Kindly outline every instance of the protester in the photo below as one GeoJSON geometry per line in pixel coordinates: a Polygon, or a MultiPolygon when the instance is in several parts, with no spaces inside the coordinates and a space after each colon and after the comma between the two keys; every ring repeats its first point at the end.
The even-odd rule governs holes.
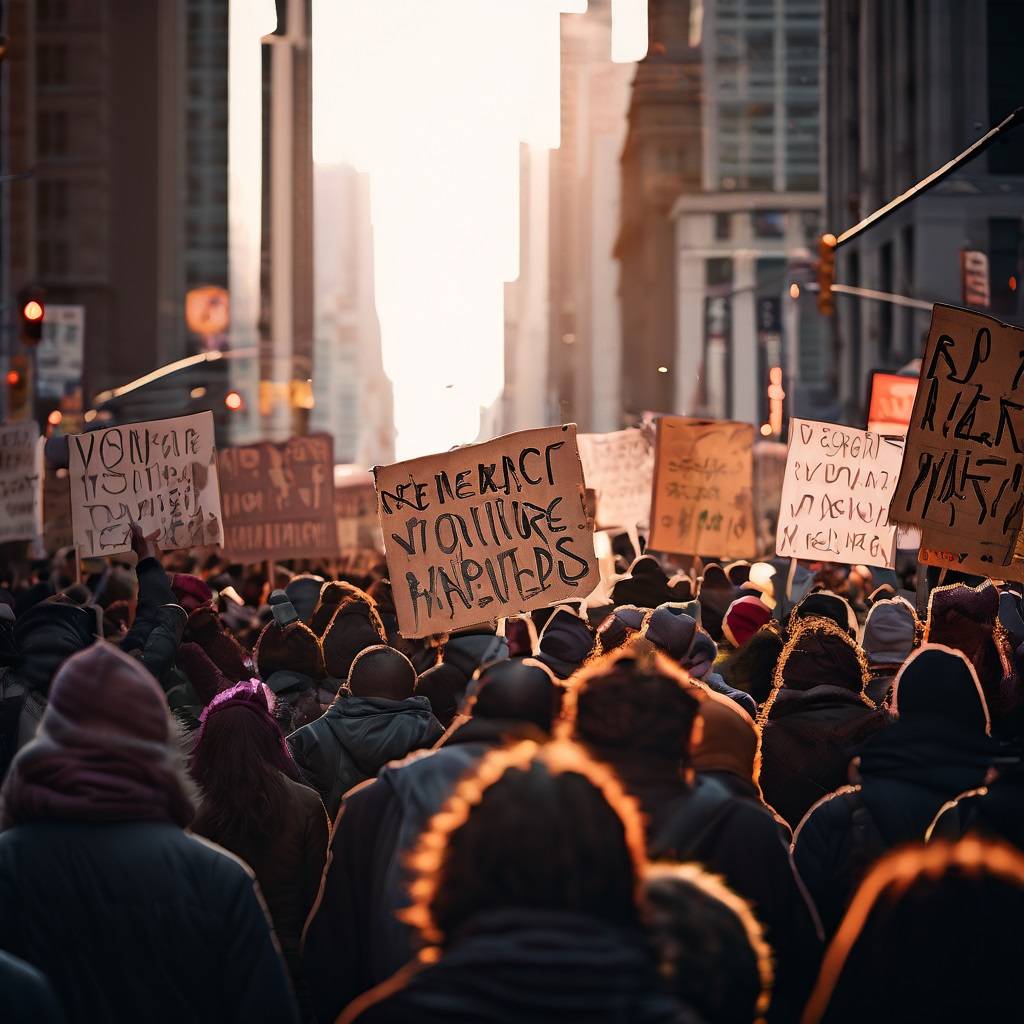
{"type": "Polygon", "coordinates": [[[638,801],[645,818],[648,847],[653,858],[698,862],[722,877],[733,890],[752,904],[782,965],[780,1012],[792,1010],[804,997],[815,944],[812,922],[789,859],[789,831],[761,801],[707,776],[695,777],[692,761],[701,743],[700,711],[708,694],[693,684],[683,671],[663,655],[645,648],[645,641],[636,641],[597,661],[575,679],[573,737],[596,759],[611,767],[627,792],[638,801]]]}
{"type": "MultiPolygon", "coordinates": [[[[337,606],[321,636],[324,662],[327,674],[332,680],[344,682],[356,657],[363,651],[371,647],[386,644],[387,637],[374,601],[364,592],[342,583],[327,583],[321,595],[321,604],[329,607],[336,596],[345,595],[337,606]]],[[[323,614],[320,608],[314,617],[323,614]]]]}
{"type": "Polygon", "coordinates": [[[422,751],[384,767],[377,779],[347,794],[332,838],[330,862],[321,899],[308,927],[303,961],[316,999],[317,1019],[332,1020],[351,999],[384,980],[411,958],[418,946],[414,931],[397,919],[396,912],[410,903],[405,859],[429,821],[455,789],[458,780],[472,771],[488,752],[524,739],[546,740],[561,705],[561,690],[546,667],[533,659],[497,661],[481,669],[474,681],[464,720],[445,737],[443,745],[431,752],[422,751]]]}
{"type": "Polygon", "coordinates": [[[652,957],[642,933],[638,889],[644,859],[640,819],[610,773],[589,761],[579,749],[565,743],[540,747],[526,741],[509,750],[490,753],[459,788],[420,841],[414,861],[416,905],[406,914],[429,946],[417,961],[354,1002],[340,1019],[345,1024],[427,1024],[457,1020],[485,1022],[528,1020],[540,1024],[573,1021],[653,1023],[696,1019],[661,990],[652,957]]]}
{"type": "Polygon", "coordinates": [[[433,714],[443,728],[448,729],[457,714],[468,685],[469,680],[460,669],[451,664],[442,662],[420,674],[416,680],[415,695],[426,697],[429,702],[433,714]]]}
{"type": "Polygon", "coordinates": [[[240,683],[217,696],[204,712],[203,723],[189,769],[202,791],[202,801],[192,827],[194,832],[233,852],[252,868],[264,897],[300,1002],[305,1002],[300,966],[300,944],[304,924],[318,891],[326,857],[329,826],[325,810],[316,792],[298,783],[298,772],[271,711],[273,697],[264,685],[255,681],[240,683]]]}
{"type": "Polygon", "coordinates": [[[757,596],[749,594],[738,598],[730,604],[723,618],[722,626],[724,639],[735,649],[743,647],[755,633],[771,620],[771,609],[757,596]]]}
{"type": "Polygon", "coordinates": [[[0,996],[3,1000],[4,1020],[7,1024],[63,1024],[65,1017],[54,992],[45,976],[29,964],[0,951],[0,996]]]}
{"type": "Polygon", "coordinates": [[[878,707],[887,702],[896,674],[919,642],[923,631],[912,605],[902,597],[876,600],[871,606],[865,619],[862,644],[868,664],[871,677],[867,687],[867,694],[878,707]]]}
{"type": "Polygon", "coordinates": [[[862,649],[834,620],[812,616],[791,624],[789,639],[777,663],[772,692],[759,710],[758,721],[762,729],[762,759],[761,786],[766,800],[794,829],[815,802],[848,782],[848,767],[863,741],[886,724],[886,718],[865,695],[869,672],[862,649]]]}
{"type": "Polygon", "coordinates": [[[582,666],[595,650],[596,638],[595,630],[571,608],[563,606],[555,610],[539,635],[539,651],[537,658],[543,663],[560,679],[566,679],[582,666]]]}
{"type": "Polygon", "coordinates": [[[764,703],[771,693],[777,664],[785,644],[785,639],[776,623],[771,622],[762,627],[739,648],[729,654],[716,665],[725,682],[734,688],[750,694],[758,705],[764,703]]]}
{"type": "Polygon", "coordinates": [[[762,1021],[770,1003],[773,978],[772,955],[760,925],[748,905],[718,879],[693,864],[683,865],[651,865],[645,873],[645,895],[649,906],[648,923],[661,962],[661,974],[671,979],[672,990],[680,1002],[693,1008],[703,1020],[717,1024],[749,1024],[753,1021],[762,1021]]]}
{"type": "MultiPolygon", "coordinates": [[[[289,733],[316,720],[323,712],[322,700],[329,704],[335,695],[324,687],[325,670],[323,651],[317,635],[298,618],[283,626],[274,618],[264,626],[255,645],[254,660],[260,677],[275,696],[275,716],[285,732],[289,733]]],[[[283,618],[287,618],[293,613],[286,608],[283,618]]]]}
{"type": "Polygon", "coordinates": [[[865,872],[888,850],[905,843],[921,842],[940,808],[949,800],[983,782],[997,749],[990,737],[991,723],[981,688],[971,663],[959,652],[937,645],[926,645],[913,653],[897,675],[892,694],[897,721],[868,738],[860,749],[857,785],[842,787],[816,804],[801,823],[795,835],[794,856],[797,870],[817,908],[826,934],[832,935],[865,872]]]}
{"type": "Polygon", "coordinates": [[[56,675],[37,737],[17,754],[0,795],[0,949],[29,962],[48,976],[70,1021],[298,1021],[294,999],[252,876],[236,858],[184,831],[193,817],[192,789],[174,745],[172,722],[160,687],[137,661],[102,641],[68,659],[56,675]]]}
{"type": "Polygon", "coordinates": [[[1006,846],[968,838],[955,845],[941,843],[894,852],[879,862],[866,878],[827,953],[816,986],[802,1019],[804,1024],[906,1024],[911,1021],[988,1022],[1018,1020],[1020,1002],[1019,979],[1020,922],[1024,913],[1024,855],[1006,846]]]}
{"type": "Polygon", "coordinates": [[[412,665],[404,655],[384,645],[376,645],[360,652],[352,662],[347,684],[340,689],[334,701],[322,716],[288,736],[287,742],[293,756],[307,778],[317,789],[332,821],[336,817],[343,795],[356,784],[374,776],[389,761],[403,757],[413,750],[429,747],[441,737],[443,730],[431,713],[429,701],[424,697],[414,695],[416,675],[412,665]]]}

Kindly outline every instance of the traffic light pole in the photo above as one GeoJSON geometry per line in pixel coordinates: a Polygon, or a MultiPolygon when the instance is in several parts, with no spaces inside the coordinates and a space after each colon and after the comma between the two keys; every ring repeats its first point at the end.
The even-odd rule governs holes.
{"type": "Polygon", "coordinates": [[[1018,107],[1015,111],[965,150],[882,207],[839,235],[835,240],[833,248],[837,248],[852,240],[889,216],[906,204],[932,188],[954,172],[973,160],[992,145],[1002,135],[1024,123],[1024,107],[1018,107]]]}

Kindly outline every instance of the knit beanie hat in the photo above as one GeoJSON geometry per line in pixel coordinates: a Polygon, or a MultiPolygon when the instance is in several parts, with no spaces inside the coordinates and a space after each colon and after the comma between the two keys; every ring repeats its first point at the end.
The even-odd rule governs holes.
{"type": "Polygon", "coordinates": [[[734,648],[740,648],[764,625],[771,619],[771,610],[757,597],[749,595],[737,599],[729,606],[723,619],[722,627],[724,636],[734,648]]]}
{"type": "Polygon", "coordinates": [[[612,599],[615,605],[628,604],[648,608],[654,608],[661,604],[676,599],[669,585],[668,577],[654,558],[648,555],[643,555],[636,559],[630,567],[629,575],[615,583],[612,589],[612,599]]]}
{"type": "Polygon", "coordinates": [[[194,575],[181,573],[176,573],[171,576],[171,587],[174,593],[178,604],[190,613],[203,606],[211,603],[213,599],[213,592],[205,581],[194,575]]]}
{"type": "Polygon", "coordinates": [[[991,724],[987,704],[974,668],[962,652],[938,644],[926,644],[911,654],[897,675],[893,687],[892,704],[901,721],[920,715],[942,716],[969,729],[991,733],[991,724]]]}
{"type": "Polygon", "coordinates": [[[291,670],[318,679],[324,674],[324,658],[320,643],[313,631],[301,621],[295,621],[282,628],[276,621],[272,620],[261,631],[254,652],[257,668],[261,678],[265,680],[279,670],[291,670]]]}
{"type": "Polygon", "coordinates": [[[212,606],[203,605],[190,613],[183,635],[183,641],[197,643],[217,667],[230,681],[236,682],[250,677],[252,673],[246,663],[247,659],[245,650],[223,624],[217,612],[212,606]]]}
{"type": "Polygon", "coordinates": [[[359,652],[353,660],[347,681],[352,695],[359,697],[374,697],[399,701],[413,696],[417,678],[415,670],[408,658],[396,650],[385,645],[377,645],[359,652]]]}
{"type": "MultiPolygon", "coordinates": [[[[337,606],[331,619],[322,636],[323,659],[328,675],[335,679],[342,680],[346,679],[354,659],[362,650],[388,642],[386,632],[373,600],[360,591],[361,596],[349,597],[337,606]]],[[[318,612],[327,606],[322,604],[318,612]]]]}
{"type": "Polygon", "coordinates": [[[729,580],[721,566],[713,563],[705,567],[698,596],[701,609],[701,623],[712,638],[717,642],[723,638],[722,623],[725,613],[734,600],[739,596],[738,588],[729,580]]]}
{"type": "Polygon", "coordinates": [[[311,627],[316,634],[322,638],[336,612],[342,603],[350,599],[361,599],[373,605],[373,599],[364,591],[347,581],[335,580],[323,584],[321,588],[319,598],[310,623],[311,627]]]}
{"type": "Polygon", "coordinates": [[[722,771],[731,773],[749,781],[757,781],[760,739],[760,734],[752,718],[735,701],[710,691],[700,705],[700,715],[703,721],[702,741],[693,755],[692,766],[698,772],[722,771]]]}
{"type": "Polygon", "coordinates": [[[844,598],[829,591],[819,591],[807,595],[795,609],[794,614],[799,619],[815,616],[830,619],[856,639],[858,634],[858,628],[856,616],[850,604],[844,598]]]}
{"type": "Polygon", "coordinates": [[[441,663],[418,675],[414,694],[428,698],[434,716],[445,729],[449,726],[458,712],[460,704],[468,686],[469,680],[459,669],[450,664],[441,663]]]}
{"type": "Polygon", "coordinates": [[[869,609],[864,626],[862,645],[870,667],[898,667],[908,658],[917,641],[918,622],[913,607],[905,600],[898,597],[878,600],[869,609]]]}
{"type": "Polygon", "coordinates": [[[537,659],[549,668],[558,677],[564,679],[573,674],[593,652],[595,645],[595,634],[589,623],[567,608],[558,608],[549,620],[539,638],[539,652],[537,659]]]}
{"type": "Polygon", "coordinates": [[[315,609],[319,601],[321,590],[324,583],[322,577],[311,574],[301,574],[292,578],[284,589],[286,594],[300,618],[307,625],[311,623],[315,609]]]}

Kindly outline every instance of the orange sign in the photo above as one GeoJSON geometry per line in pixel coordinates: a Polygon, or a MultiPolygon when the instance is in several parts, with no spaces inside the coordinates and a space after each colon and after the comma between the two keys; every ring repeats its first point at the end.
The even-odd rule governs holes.
{"type": "Polygon", "coordinates": [[[910,422],[919,379],[915,376],[906,376],[877,372],[873,374],[867,427],[868,431],[879,434],[905,436],[910,422]]]}
{"type": "Polygon", "coordinates": [[[186,323],[189,331],[207,337],[224,334],[228,329],[230,318],[229,292],[221,286],[206,285],[191,289],[185,296],[185,311],[186,323]]]}

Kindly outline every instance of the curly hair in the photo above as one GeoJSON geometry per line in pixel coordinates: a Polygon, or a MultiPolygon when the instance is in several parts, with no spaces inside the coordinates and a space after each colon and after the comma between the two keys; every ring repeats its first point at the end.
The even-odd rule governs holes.
{"type": "Polygon", "coordinates": [[[620,927],[636,927],[639,922],[640,879],[644,860],[643,834],[639,811],[609,770],[595,763],[575,743],[555,742],[541,746],[528,741],[486,755],[473,775],[463,780],[441,811],[432,818],[411,857],[413,905],[401,915],[430,945],[445,947],[452,936],[477,913],[503,908],[530,908],[586,915],[620,927]]]}

